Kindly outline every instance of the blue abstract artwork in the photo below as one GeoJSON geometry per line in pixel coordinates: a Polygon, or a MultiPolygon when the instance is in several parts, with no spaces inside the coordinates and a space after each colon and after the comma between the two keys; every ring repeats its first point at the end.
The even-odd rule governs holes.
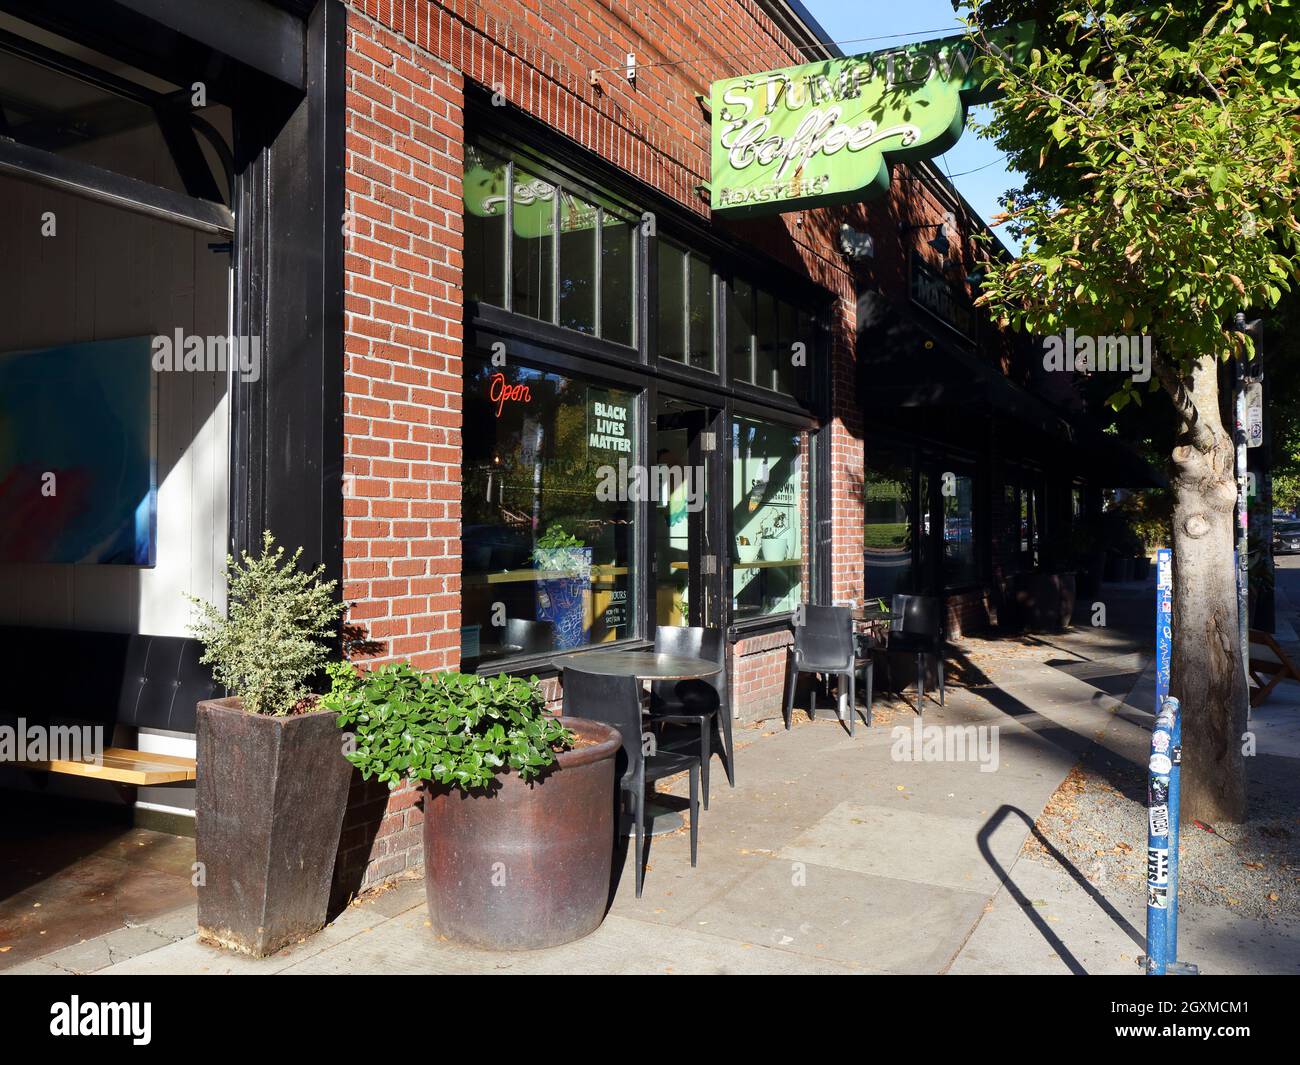
{"type": "Polygon", "coordinates": [[[155,565],[157,537],[156,386],[151,364],[151,337],[146,336],[0,354],[0,562],[155,565]]]}

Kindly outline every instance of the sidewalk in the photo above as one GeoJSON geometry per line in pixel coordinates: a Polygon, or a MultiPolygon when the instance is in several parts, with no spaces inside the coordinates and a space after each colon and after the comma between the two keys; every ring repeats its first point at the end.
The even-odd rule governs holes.
{"type": "MultiPolygon", "coordinates": [[[[925,725],[998,725],[998,768],[984,773],[976,762],[894,761],[892,725],[913,726],[910,704],[894,699],[878,704],[876,725],[850,739],[827,708],[812,722],[797,708],[795,728],[787,734],[778,719],[738,730],[737,788],[728,790],[722,771],[716,772],[710,810],[701,818],[699,867],[690,869],[686,831],[653,840],[643,899],[634,898],[631,864],[625,868],[612,909],[600,930],[575,944],[528,954],[491,954],[436,941],[426,926],[422,880],[407,881],[358,901],[320,934],[270,959],[253,961],[198,944],[190,909],[127,943],[123,930],[12,968],[9,972],[194,973],[814,973],[1137,972],[1145,915],[1083,869],[1034,856],[1024,844],[1044,806],[1086,750],[1099,751],[1124,773],[1142,774],[1153,694],[1143,617],[1150,587],[1106,592],[1113,626],[1056,636],[962,641],[957,647],[958,671],[972,686],[948,689],[946,708],[926,700],[925,725]]],[[[1181,953],[1211,972],[1295,972],[1300,964],[1300,930],[1281,923],[1244,921],[1218,910],[1205,914],[1184,911],[1181,953]]],[[[1272,741],[1261,727],[1261,750],[1272,741]]]]}

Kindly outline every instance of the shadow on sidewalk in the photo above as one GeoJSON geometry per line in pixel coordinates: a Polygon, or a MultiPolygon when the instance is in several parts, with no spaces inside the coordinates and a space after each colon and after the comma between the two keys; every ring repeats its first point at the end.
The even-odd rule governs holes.
{"type": "Polygon", "coordinates": [[[1017,807],[1005,804],[992,815],[979,832],[977,841],[982,856],[1043,938],[1074,975],[1087,975],[1087,971],[1052,930],[1043,916],[1013,881],[992,852],[989,841],[996,829],[1011,815],[1019,817],[1047,854],[1054,860],[1106,915],[1119,928],[1143,951],[1146,947],[1145,935],[1135,928],[1038,829],[1033,818],[1017,807]]]}

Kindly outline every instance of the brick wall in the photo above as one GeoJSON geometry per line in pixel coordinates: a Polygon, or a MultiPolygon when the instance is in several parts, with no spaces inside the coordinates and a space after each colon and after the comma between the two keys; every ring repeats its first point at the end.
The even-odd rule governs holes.
{"type": "MultiPolygon", "coordinates": [[[[346,155],[347,159],[345,380],[344,597],[351,605],[347,622],[366,637],[354,656],[376,662],[402,658],[425,670],[455,668],[459,663],[462,230],[460,217],[464,86],[460,73],[362,13],[353,10],[348,21],[346,155]]],[[[420,861],[420,810],[415,789],[407,787],[391,795],[385,786],[364,785],[356,777],[340,847],[337,888],[340,896],[399,873],[420,861]]]]}

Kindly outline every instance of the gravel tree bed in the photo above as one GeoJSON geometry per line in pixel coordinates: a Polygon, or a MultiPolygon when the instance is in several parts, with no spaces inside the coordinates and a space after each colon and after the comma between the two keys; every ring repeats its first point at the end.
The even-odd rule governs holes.
{"type": "MultiPolygon", "coordinates": [[[[1261,755],[1247,760],[1250,816],[1244,825],[1183,826],[1180,842],[1180,900],[1223,907],[1250,918],[1300,918],[1300,762],[1294,759],[1261,755]]],[[[1101,888],[1123,891],[1145,906],[1147,824],[1144,770],[1096,748],[1087,754],[1055,792],[1037,823],[1037,830],[1091,882],[1101,888]]],[[[1055,863],[1055,859],[1034,835],[1028,836],[1023,853],[1034,860],[1055,863]]]]}

